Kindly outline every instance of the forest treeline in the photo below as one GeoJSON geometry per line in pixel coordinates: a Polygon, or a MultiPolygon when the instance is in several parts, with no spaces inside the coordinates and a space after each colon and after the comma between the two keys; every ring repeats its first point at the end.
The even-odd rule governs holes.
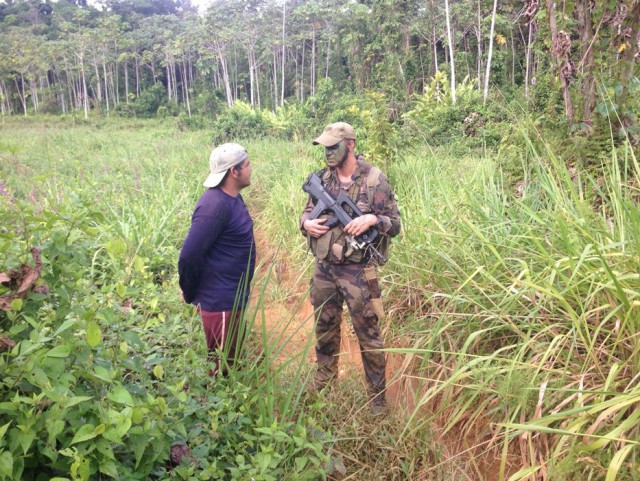
{"type": "Polygon", "coordinates": [[[215,118],[221,111],[241,100],[253,109],[274,111],[292,105],[310,105],[313,111],[327,94],[356,97],[375,91],[392,121],[420,107],[420,101],[455,104],[464,100],[465,90],[473,89],[484,104],[495,99],[513,99],[565,122],[571,131],[590,133],[599,122],[622,136],[639,136],[636,124],[640,89],[634,70],[640,51],[640,3],[636,0],[599,1],[583,0],[375,0],[344,2],[340,0],[235,0],[215,1],[201,13],[187,0],[106,0],[88,5],[86,0],[7,0],[0,4],[0,108],[3,115],[41,113],[64,114],[74,111],[88,115],[90,111],[130,116],[182,115],[215,118]]]}

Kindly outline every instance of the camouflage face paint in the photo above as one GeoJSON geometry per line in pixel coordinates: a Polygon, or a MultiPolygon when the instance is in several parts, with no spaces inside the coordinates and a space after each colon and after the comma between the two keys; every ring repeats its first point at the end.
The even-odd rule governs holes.
{"type": "Polygon", "coordinates": [[[329,147],[325,147],[325,154],[327,161],[327,165],[331,168],[337,168],[344,163],[348,155],[348,144],[346,140],[342,140],[334,145],[329,147]]]}

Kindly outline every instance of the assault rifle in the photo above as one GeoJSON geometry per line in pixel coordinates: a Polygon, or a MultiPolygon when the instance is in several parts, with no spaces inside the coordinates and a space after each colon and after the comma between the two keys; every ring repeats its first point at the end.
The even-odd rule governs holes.
{"type": "MultiPolygon", "coordinates": [[[[309,220],[315,219],[325,211],[331,211],[335,216],[328,218],[324,225],[331,228],[339,224],[345,226],[352,220],[363,215],[356,205],[352,200],[345,192],[341,190],[336,198],[331,194],[325,190],[320,178],[316,173],[312,173],[307,179],[301,188],[306,192],[317,202],[309,215],[309,220]]],[[[361,249],[370,244],[378,237],[378,232],[374,227],[370,227],[367,231],[354,238],[352,245],[354,248],[361,249]]]]}

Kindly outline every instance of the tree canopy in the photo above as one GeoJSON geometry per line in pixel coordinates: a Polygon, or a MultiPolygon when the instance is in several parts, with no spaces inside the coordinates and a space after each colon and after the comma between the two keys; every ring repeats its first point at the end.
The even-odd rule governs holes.
{"type": "Polygon", "coordinates": [[[556,109],[573,131],[590,132],[603,118],[628,134],[636,135],[639,84],[635,69],[640,50],[640,2],[633,0],[594,2],[587,0],[525,0],[428,0],[424,1],[376,0],[341,2],[334,0],[311,0],[274,2],[263,0],[217,0],[201,15],[189,0],[105,0],[90,6],[86,0],[13,0],[0,4],[0,41],[5,47],[0,62],[0,105],[3,115],[81,111],[117,112],[126,115],[158,115],[149,108],[162,107],[164,113],[216,115],[209,99],[222,99],[230,106],[241,99],[255,108],[275,110],[286,102],[303,103],[318,93],[319,83],[330,79],[340,95],[360,95],[370,90],[382,94],[396,114],[410,110],[437,74],[446,74],[451,86],[449,94],[455,102],[456,86],[467,81],[484,91],[484,99],[517,97],[533,106],[556,109]],[[144,100],[156,94],[155,103],[144,100]],[[159,83],[164,95],[157,96],[159,83]]]}

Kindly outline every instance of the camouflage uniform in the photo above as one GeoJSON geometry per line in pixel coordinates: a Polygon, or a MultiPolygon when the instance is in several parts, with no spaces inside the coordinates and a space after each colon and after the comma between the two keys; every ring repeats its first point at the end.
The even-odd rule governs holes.
{"type": "MultiPolygon", "coordinates": [[[[311,301],[316,311],[316,355],[318,364],[315,379],[316,388],[321,389],[337,376],[343,304],[346,300],[353,327],[359,341],[369,394],[373,398],[385,390],[385,367],[386,363],[375,306],[371,299],[380,296],[376,275],[372,282],[379,293],[371,292],[372,281],[367,282],[364,275],[365,267],[375,265],[375,258],[369,251],[354,251],[348,247],[343,226],[337,225],[318,239],[308,236],[309,245],[317,260],[311,288],[311,301]]],[[[336,197],[340,188],[347,192],[363,214],[371,213],[379,217],[377,227],[381,239],[385,236],[394,237],[399,233],[401,226],[399,211],[387,178],[382,173],[378,177],[373,197],[373,205],[369,205],[367,189],[367,177],[372,166],[360,159],[350,185],[341,185],[336,173],[327,168],[319,173],[326,190],[336,197]]],[[[314,206],[311,197],[305,207],[300,226],[304,224],[314,206]]],[[[384,397],[380,396],[378,401],[384,403],[384,397]]]]}

